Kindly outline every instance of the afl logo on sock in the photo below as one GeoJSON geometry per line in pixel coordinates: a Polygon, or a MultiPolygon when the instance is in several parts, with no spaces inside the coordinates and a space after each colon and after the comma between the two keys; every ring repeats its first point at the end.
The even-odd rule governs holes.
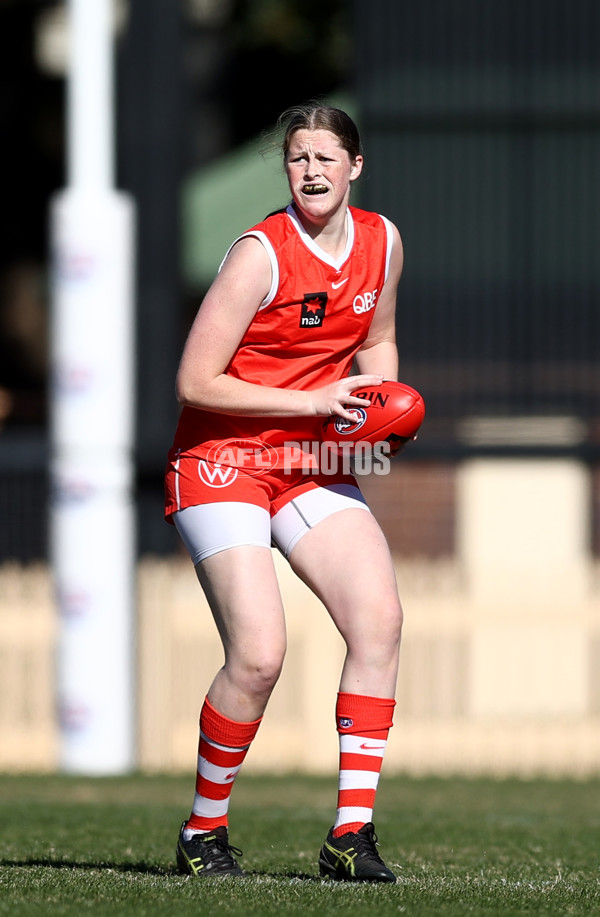
{"type": "Polygon", "coordinates": [[[340,717],[338,721],[338,725],[339,729],[350,729],[353,725],[353,719],[348,717],[340,717]]]}
{"type": "Polygon", "coordinates": [[[326,292],[306,293],[301,304],[301,313],[299,325],[302,328],[313,328],[322,326],[325,314],[325,310],[328,296],[326,292]]]}

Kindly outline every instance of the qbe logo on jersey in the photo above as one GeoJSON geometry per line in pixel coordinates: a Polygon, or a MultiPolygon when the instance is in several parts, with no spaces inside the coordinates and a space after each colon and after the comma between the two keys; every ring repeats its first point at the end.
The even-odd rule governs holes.
{"type": "Polygon", "coordinates": [[[353,311],[357,314],[363,314],[372,310],[376,306],[377,302],[378,290],[376,289],[372,291],[365,291],[364,293],[356,295],[353,301],[353,311]]]}
{"type": "Polygon", "coordinates": [[[200,459],[198,463],[198,474],[203,483],[212,488],[222,488],[231,485],[236,479],[238,475],[238,469],[216,463],[210,463],[200,459]]]}

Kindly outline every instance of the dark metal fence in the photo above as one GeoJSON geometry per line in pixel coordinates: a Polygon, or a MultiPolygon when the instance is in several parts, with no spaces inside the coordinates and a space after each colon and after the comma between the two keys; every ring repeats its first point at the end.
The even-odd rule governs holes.
{"type": "Polygon", "coordinates": [[[355,2],[357,93],[367,158],[361,193],[361,205],[387,213],[398,225],[405,241],[406,267],[401,286],[398,330],[404,376],[424,391],[428,406],[428,441],[446,446],[485,444],[502,449],[502,427],[490,425],[489,419],[506,417],[547,418],[535,426],[515,424],[512,440],[544,450],[562,448],[596,457],[600,451],[600,178],[600,4],[593,0],[372,0],[368,3],[355,2]],[[488,422],[477,428],[475,417],[488,422]]]}
{"type": "Polygon", "coordinates": [[[3,431],[0,441],[0,563],[8,559],[23,562],[37,561],[47,556],[48,521],[48,449],[45,435],[41,432],[31,433],[15,433],[3,431]]]}

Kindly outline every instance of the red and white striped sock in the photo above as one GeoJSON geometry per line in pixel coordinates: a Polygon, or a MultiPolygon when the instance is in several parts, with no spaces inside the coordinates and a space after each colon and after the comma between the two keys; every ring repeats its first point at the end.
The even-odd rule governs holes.
{"type": "Polygon", "coordinates": [[[340,692],[337,699],[336,712],[337,729],[339,734],[340,760],[337,812],[333,835],[337,837],[348,832],[357,832],[364,824],[371,822],[377,788],[388,736],[392,723],[395,700],[340,692]]]}
{"type": "Polygon", "coordinates": [[[200,715],[200,734],[196,791],[191,815],[184,828],[184,839],[189,840],[194,834],[208,832],[219,826],[228,826],[228,807],[233,784],[258,729],[262,718],[251,722],[240,722],[229,719],[217,711],[206,697],[200,715]]]}

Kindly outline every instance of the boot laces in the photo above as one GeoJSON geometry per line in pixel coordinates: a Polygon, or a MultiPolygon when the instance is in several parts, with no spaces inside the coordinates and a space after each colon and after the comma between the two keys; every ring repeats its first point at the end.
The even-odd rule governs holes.
{"type": "Polygon", "coordinates": [[[198,845],[198,853],[218,866],[231,866],[234,856],[243,856],[242,850],[230,844],[227,838],[218,834],[213,834],[209,833],[204,835],[200,834],[193,836],[192,842],[198,845]]]}
{"type": "Polygon", "coordinates": [[[378,839],[372,823],[367,823],[357,832],[356,837],[357,838],[356,847],[359,853],[367,855],[374,858],[380,863],[384,865],[382,860],[377,851],[377,843],[378,839]]]}

